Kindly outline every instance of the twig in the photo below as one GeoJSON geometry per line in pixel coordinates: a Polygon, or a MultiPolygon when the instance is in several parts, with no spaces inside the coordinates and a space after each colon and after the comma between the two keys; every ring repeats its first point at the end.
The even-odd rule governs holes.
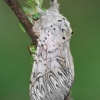
{"type": "Polygon", "coordinates": [[[20,5],[19,4],[17,0],[4,0],[9,6],[15,14],[25,29],[28,34],[32,40],[34,46],[35,45],[36,47],[37,42],[37,38],[38,38],[32,30],[32,25],[28,19],[27,17],[22,10],[20,5]]]}

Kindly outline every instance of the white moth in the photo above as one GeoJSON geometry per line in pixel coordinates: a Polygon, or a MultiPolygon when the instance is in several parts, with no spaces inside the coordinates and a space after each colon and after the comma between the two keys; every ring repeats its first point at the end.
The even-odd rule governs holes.
{"type": "Polygon", "coordinates": [[[30,79],[30,99],[33,100],[68,100],[68,96],[70,92],[70,88],[71,88],[74,81],[74,71],[73,60],[70,52],[70,48],[69,44],[71,36],[72,31],[69,21],[63,16],[59,13],[58,9],[58,5],[57,0],[51,0],[50,3],[51,7],[45,12],[40,9],[37,7],[39,13],[41,13],[42,17],[36,21],[33,27],[33,31],[39,36],[36,54],[35,55],[35,61],[33,65],[32,73],[30,79]]]}

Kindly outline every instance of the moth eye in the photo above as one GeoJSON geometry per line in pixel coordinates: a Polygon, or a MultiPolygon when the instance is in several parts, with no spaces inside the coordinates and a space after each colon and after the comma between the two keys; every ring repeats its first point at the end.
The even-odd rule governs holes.
{"type": "Polygon", "coordinates": [[[52,27],[52,26],[53,25],[49,26],[52,27]]]}

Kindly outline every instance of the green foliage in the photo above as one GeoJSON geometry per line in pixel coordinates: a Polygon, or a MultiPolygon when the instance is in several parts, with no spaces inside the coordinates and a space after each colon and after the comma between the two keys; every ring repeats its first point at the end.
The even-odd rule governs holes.
{"type": "Polygon", "coordinates": [[[29,47],[28,45],[29,52],[32,56],[31,59],[30,64],[33,64],[34,63],[34,59],[36,48],[35,49],[34,45],[30,45],[29,47]]]}
{"type": "Polygon", "coordinates": [[[32,16],[33,14],[34,16],[34,10],[31,8],[23,7],[23,10],[30,22],[32,23],[32,19],[33,21],[32,16]]]}
{"type": "Polygon", "coordinates": [[[36,47],[35,49],[34,45],[30,45],[29,47],[28,45],[29,52],[32,54],[34,54],[35,50],[36,52],[36,47]]]}
{"type": "Polygon", "coordinates": [[[26,31],[22,24],[19,22],[19,25],[23,32],[27,32],[26,31]]]}
{"type": "MultiPolygon", "coordinates": [[[[32,24],[33,20],[36,20],[41,18],[41,14],[38,13],[36,9],[36,4],[44,11],[46,11],[46,9],[42,8],[42,6],[43,0],[27,0],[26,4],[30,7],[23,7],[23,10],[27,17],[32,24]]],[[[21,23],[19,23],[20,27],[21,27],[22,31],[26,32],[24,28],[21,23]]]]}
{"type": "Polygon", "coordinates": [[[35,0],[27,0],[26,4],[28,4],[34,11],[36,14],[36,4],[35,0]]]}
{"type": "Polygon", "coordinates": [[[42,8],[43,0],[27,0],[26,4],[27,4],[31,7],[34,12],[35,15],[37,13],[36,6],[36,5],[40,7],[41,8],[42,8]]]}
{"type": "MultiPolygon", "coordinates": [[[[46,11],[46,9],[42,8],[42,6],[43,0],[27,0],[26,4],[30,7],[23,7],[23,10],[27,17],[32,24],[33,20],[36,20],[41,18],[41,14],[37,12],[36,7],[37,4],[40,8],[41,9],[44,11],[46,11]]],[[[36,50],[35,46],[33,45],[29,45],[31,46],[28,46],[29,51],[32,56],[31,61],[32,65],[34,61],[34,54],[36,50]]],[[[21,23],[19,21],[19,25],[23,32],[26,32],[25,29],[21,23]]]]}
{"type": "Polygon", "coordinates": [[[35,21],[36,20],[40,18],[41,18],[41,14],[39,13],[35,13],[37,14],[33,14],[32,17],[35,21]]]}

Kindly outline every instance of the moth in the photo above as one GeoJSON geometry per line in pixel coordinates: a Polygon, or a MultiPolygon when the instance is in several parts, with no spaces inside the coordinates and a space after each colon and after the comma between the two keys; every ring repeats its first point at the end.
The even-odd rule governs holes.
{"type": "Polygon", "coordinates": [[[50,8],[44,12],[44,11],[37,6],[37,9],[40,14],[41,14],[41,18],[36,21],[35,22],[32,29],[39,38],[38,39],[37,49],[35,53],[35,55],[33,67],[30,79],[30,87],[29,85],[30,93],[30,99],[33,100],[69,100],[69,98],[70,90],[74,81],[74,68],[73,59],[70,50],[70,40],[73,32],[70,26],[70,22],[62,15],[59,12],[59,5],[57,2],[57,0],[50,0],[50,8]]]}

